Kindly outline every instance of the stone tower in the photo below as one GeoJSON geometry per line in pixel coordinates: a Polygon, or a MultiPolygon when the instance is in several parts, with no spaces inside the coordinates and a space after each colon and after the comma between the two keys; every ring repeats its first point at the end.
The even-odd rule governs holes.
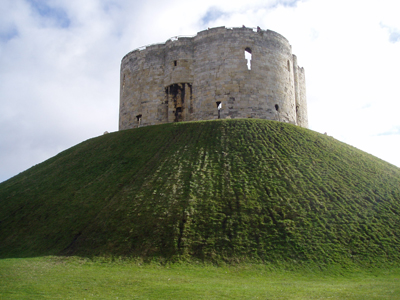
{"type": "Polygon", "coordinates": [[[297,66],[297,57],[292,54],[290,42],[274,31],[248,28],[232,28],[218,27],[199,32],[196,36],[171,39],[163,44],[156,44],[132,51],[123,58],[121,63],[120,108],[119,130],[171,122],[233,118],[260,118],[292,123],[307,128],[308,124],[304,69],[297,66]]]}

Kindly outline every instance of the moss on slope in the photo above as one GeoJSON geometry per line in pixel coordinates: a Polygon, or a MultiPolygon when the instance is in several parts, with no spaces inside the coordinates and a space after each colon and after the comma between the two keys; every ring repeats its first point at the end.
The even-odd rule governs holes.
{"type": "Polygon", "coordinates": [[[366,153],[326,136],[292,125],[270,121],[246,119],[167,124],[117,132],[92,139],[75,146],[5,182],[0,184],[0,257],[60,254],[89,255],[121,255],[146,257],[159,256],[172,258],[179,256],[195,257],[208,260],[237,260],[241,259],[315,261],[323,263],[352,263],[400,262],[400,169],[366,153]]]}

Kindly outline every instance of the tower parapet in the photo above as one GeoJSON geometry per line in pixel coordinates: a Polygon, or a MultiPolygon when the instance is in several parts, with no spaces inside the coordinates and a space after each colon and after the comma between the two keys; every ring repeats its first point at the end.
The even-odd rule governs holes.
{"type": "Polygon", "coordinates": [[[120,110],[119,130],[171,122],[233,118],[260,118],[292,123],[304,127],[308,126],[304,68],[297,67],[297,58],[292,53],[291,46],[286,38],[274,31],[248,28],[232,28],[218,27],[202,31],[193,37],[181,37],[169,40],[165,43],[153,45],[128,53],[121,61],[120,110]]]}

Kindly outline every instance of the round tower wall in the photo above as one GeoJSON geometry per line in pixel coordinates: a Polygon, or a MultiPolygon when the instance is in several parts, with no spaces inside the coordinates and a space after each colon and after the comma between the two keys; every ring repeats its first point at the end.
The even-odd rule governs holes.
{"type": "Polygon", "coordinates": [[[261,118],[293,123],[304,126],[306,118],[306,105],[302,105],[301,118],[296,114],[296,104],[301,101],[305,102],[305,87],[300,86],[305,82],[303,69],[301,77],[295,72],[298,68],[291,52],[291,46],[285,38],[276,32],[259,30],[255,32],[252,28],[232,28],[219,27],[199,32],[194,38],[180,38],[176,40],[170,40],[163,44],[148,47],[144,50],[131,52],[123,58],[121,68],[120,130],[139,126],[180,121],[203,120],[222,118],[261,118]],[[251,55],[251,66],[249,70],[245,54],[246,49],[251,55]]]}
{"type": "Polygon", "coordinates": [[[142,50],[132,52],[125,56],[121,64],[121,75],[122,79],[121,83],[120,112],[120,128],[133,128],[142,125],[152,125],[167,122],[165,115],[165,109],[162,104],[164,97],[164,88],[163,84],[165,60],[165,50],[164,45],[155,45],[142,50]]]}
{"type": "Polygon", "coordinates": [[[193,58],[194,60],[193,51],[193,43],[192,38],[180,38],[174,42],[170,40],[166,42],[165,47],[165,63],[164,86],[168,86],[175,83],[188,82],[193,82],[193,58]]]}

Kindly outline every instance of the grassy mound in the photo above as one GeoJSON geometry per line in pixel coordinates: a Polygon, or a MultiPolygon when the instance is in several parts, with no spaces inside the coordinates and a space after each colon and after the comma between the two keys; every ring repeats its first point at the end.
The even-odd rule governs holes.
{"type": "Polygon", "coordinates": [[[254,259],[262,261],[317,261],[321,263],[355,263],[400,262],[400,169],[366,153],[326,136],[293,125],[271,121],[245,119],[165,124],[118,132],[91,139],[75,146],[40,164],[0,184],[0,257],[20,257],[44,255],[115,255],[170,258],[191,257],[214,261],[222,260],[231,261],[254,259]]]}

